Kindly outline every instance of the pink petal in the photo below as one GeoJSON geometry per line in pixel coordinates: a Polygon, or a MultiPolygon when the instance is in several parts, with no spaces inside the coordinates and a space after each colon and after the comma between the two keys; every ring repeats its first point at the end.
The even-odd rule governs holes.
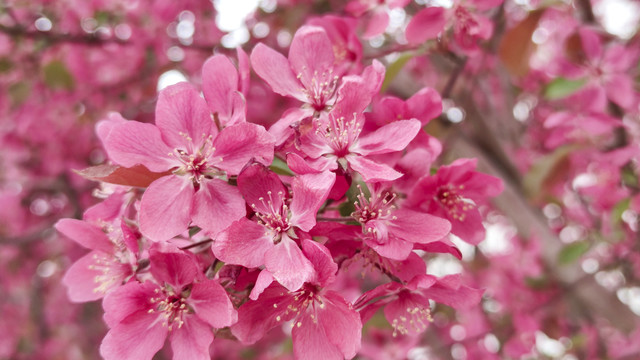
{"type": "Polygon", "coordinates": [[[240,77],[238,85],[239,90],[244,94],[248,94],[250,82],[250,62],[249,58],[247,54],[241,47],[237,47],[236,51],[238,62],[238,73],[240,77]]]}
{"type": "Polygon", "coordinates": [[[235,94],[237,93],[239,82],[237,69],[227,57],[223,55],[215,55],[207,60],[203,66],[202,74],[203,88],[203,92],[211,113],[218,113],[220,121],[223,126],[240,123],[245,121],[246,109],[243,102],[234,101],[235,94]]]}
{"type": "Polygon", "coordinates": [[[101,120],[96,124],[96,133],[99,138],[103,143],[106,139],[115,125],[127,122],[129,120],[124,119],[121,114],[116,112],[112,112],[107,115],[107,119],[101,120]]]}
{"type": "Polygon", "coordinates": [[[184,322],[179,328],[174,327],[170,334],[170,341],[173,354],[173,360],[191,359],[196,360],[210,360],[211,357],[209,349],[214,337],[210,326],[196,316],[186,315],[184,322]]]}
{"type": "Polygon", "coordinates": [[[445,9],[441,7],[429,7],[422,10],[415,15],[408,24],[406,31],[406,35],[407,41],[411,44],[418,44],[434,38],[444,29],[446,22],[445,9]]]}
{"type": "Polygon", "coordinates": [[[292,180],[292,187],[293,195],[290,209],[291,213],[290,224],[296,226],[304,231],[309,231],[315,226],[317,212],[326,200],[333,185],[336,177],[335,173],[328,171],[317,174],[309,174],[297,176],[292,180]]]}
{"type": "Polygon", "coordinates": [[[187,285],[193,283],[199,271],[196,263],[194,259],[185,253],[181,252],[162,252],[158,251],[153,247],[150,252],[150,271],[154,278],[162,285],[163,282],[172,286],[175,291],[180,292],[187,285]]]}
{"type": "Polygon", "coordinates": [[[361,156],[349,155],[346,157],[351,168],[362,175],[364,182],[391,181],[399,178],[403,175],[389,166],[384,164],[380,164],[361,156]]]}
{"type": "Polygon", "coordinates": [[[137,312],[142,311],[146,312],[154,306],[150,303],[150,299],[156,296],[155,290],[159,288],[157,285],[149,281],[142,283],[136,281],[132,281],[114,290],[106,295],[102,304],[104,311],[104,319],[107,325],[112,328],[129,316],[137,312]]]}
{"type": "Polygon", "coordinates": [[[296,243],[289,238],[286,234],[282,234],[282,240],[265,254],[265,266],[277,281],[290,291],[296,291],[307,281],[313,277],[314,273],[313,265],[304,255],[296,243]]]}
{"type": "Polygon", "coordinates": [[[329,38],[324,29],[320,27],[306,25],[300,28],[296,31],[289,50],[289,60],[292,69],[307,89],[317,86],[313,81],[321,81],[325,79],[317,77],[321,76],[333,67],[334,61],[333,47],[329,38]]]}
{"type": "Polygon", "coordinates": [[[389,259],[396,260],[405,260],[411,253],[413,249],[413,244],[400,239],[394,236],[389,236],[387,240],[381,243],[370,238],[365,238],[366,244],[376,251],[379,255],[389,259]]]}
{"type": "Polygon", "coordinates": [[[186,230],[191,220],[190,216],[194,191],[193,185],[188,178],[173,175],[169,175],[161,178],[153,182],[144,193],[141,200],[140,211],[140,230],[145,236],[154,241],[161,241],[170,239],[186,230]]]}
{"type": "Polygon", "coordinates": [[[482,217],[476,207],[464,212],[465,215],[464,220],[460,221],[459,219],[450,219],[452,227],[451,232],[469,244],[476,245],[485,239],[485,229],[482,223],[482,217]]]}
{"type": "Polygon", "coordinates": [[[380,62],[374,58],[371,65],[366,67],[363,71],[362,76],[363,82],[367,87],[371,96],[377,94],[380,90],[385,77],[386,69],[384,65],[380,62]]]}
{"type": "Polygon", "coordinates": [[[313,109],[309,108],[292,108],[285,111],[281,118],[269,128],[269,133],[275,137],[275,145],[279,146],[283,144],[291,137],[295,135],[295,131],[292,127],[304,119],[313,115],[313,109]]]}
{"type": "Polygon", "coordinates": [[[631,78],[625,74],[616,74],[608,77],[606,83],[604,84],[607,95],[611,100],[624,109],[630,109],[634,104],[635,99],[637,95],[634,89],[633,82],[631,78]]]}
{"type": "Polygon", "coordinates": [[[287,306],[293,302],[293,296],[280,286],[275,284],[266,289],[256,301],[248,301],[241,306],[238,310],[238,322],[231,327],[231,332],[235,336],[245,345],[252,344],[261,339],[267,331],[291,319],[296,314],[287,310],[287,306]]]}
{"type": "Polygon", "coordinates": [[[407,100],[406,104],[412,117],[418,119],[423,127],[425,125],[431,120],[439,116],[442,112],[442,100],[439,93],[435,90],[431,88],[425,87],[416,93],[407,100]]]}
{"type": "Polygon", "coordinates": [[[326,331],[331,329],[326,330],[323,326],[309,317],[305,317],[298,322],[300,326],[294,326],[292,333],[293,349],[295,360],[343,360],[344,356],[336,345],[332,344],[327,335],[326,331]]]}
{"type": "Polygon", "coordinates": [[[268,270],[264,269],[260,273],[250,294],[249,298],[252,300],[257,300],[264,290],[272,284],[274,280],[272,275],[268,270]]]}
{"type": "Polygon", "coordinates": [[[246,215],[246,210],[245,203],[237,187],[232,186],[222,180],[216,179],[202,181],[200,189],[196,193],[193,200],[193,209],[191,215],[194,224],[200,227],[210,236],[215,236],[233,223],[246,215]]]}
{"type": "Polygon", "coordinates": [[[119,124],[113,126],[108,136],[103,142],[108,155],[111,160],[120,165],[127,167],[132,167],[139,164],[143,165],[152,171],[159,172],[165,171],[179,165],[177,162],[168,155],[172,150],[163,140],[159,129],[155,125],[131,121],[119,124]]]}
{"type": "MultiPolygon", "coordinates": [[[[329,115],[336,119],[342,117],[348,120],[354,119],[354,114],[359,119],[363,118],[362,113],[367,107],[370,104],[372,95],[371,90],[367,85],[372,85],[366,83],[363,79],[355,77],[344,77],[338,92],[336,103],[329,115]]],[[[364,121],[363,119],[359,121],[364,121]]]]}
{"type": "Polygon", "coordinates": [[[424,291],[424,294],[431,299],[439,303],[442,303],[457,309],[467,309],[477,305],[480,301],[485,290],[471,288],[464,285],[452,286],[448,284],[451,280],[455,280],[456,276],[452,275],[453,276],[446,276],[439,281],[434,285],[424,291]]]}
{"type": "Polygon", "coordinates": [[[199,283],[195,283],[191,289],[191,293],[188,299],[188,304],[194,309],[196,316],[205,321],[211,326],[215,328],[222,328],[231,325],[237,321],[237,313],[226,292],[215,280],[206,280],[199,283]]]}
{"type": "Polygon", "coordinates": [[[274,211],[279,212],[282,207],[284,199],[288,198],[288,191],[278,176],[278,175],[271,171],[265,166],[261,164],[251,164],[244,169],[238,177],[237,181],[239,189],[247,203],[254,211],[266,214],[272,214],[274,211]]]}
{"type": "Polygon", "coordinates": [[[145,310],[136,312],[132,314],[110,329],[100,346],[100,355],[106,360],[151,360],[154,354],[163,347],[168,331],[167,327],[161,325],[162,321],[159,313],[149,313],[145,310]]]}
{"type": "Polygon", "coordinates": [[[122,210],[126,196],[124,191],[116,191],[106,199],[99,203],[88,208],[83,214],[83,220],[95,223],[102,222],[100,221],[110,222],[114,221],[120,214],[122,210]]]}
{"type": "Polygon", "coordinates": [[[603,54],[602,44],[599,35],[594,31],[585,27],[581,27],[578,32],[581,41],[582,47],[587,58],[591,63],[595,63],[599,62],[603,54]]]}
{"type": "Polygon", "coordinates": [[[198,91],[190,83],[182,82],[163,89],[160,93],[156,107],[155,116],[156,114],[155,122],[161,133],[162,137],[166,144],[173,148],[182,149],[191,153],[199,148],[207,138],[211,135],[215,136],[217,131],[213,124],[210,113],[205,102],[201,97],[198,91]]]}
{"type": "Polygon", "coordinates": [[[77,243],[88,249],[102,251],[106,253],[113,253],[115,249],[114,245],[100,228],[87,222],[75,219],[60,219],[55,225],[56,230],[77,243]]]}
{"type": "Polygon", "coordinates": [[[256,161],[268,166],[272,163],[273,157],[275,140],[273,136],[266,131],[262,126],[248,123],[244,123],[227,127],[223,129],[214,141],[215,151],[213,155],[214,159],[222,158],[221,162],[216,166],[224,170],[230,175],[237,175],[250,160],[256,161]]]}
{"type": "Polygon", "coordinates": [[[273,235],[264,226],[245,218],[243,218],[233,223],[228,229],[221,232],[216,238],[212,246],[215,256],[226,263],[240,265],[250,268],[254,268],[264,265],[265,259],[265,253],[274,246],[273,241],[273,235]]]}
{"type": "Polygon", "coordinates": [[[306,95],[302,92],[303,87],[291,69],[289,62],[283,55],[261,43],[254,47],[250,57],[252,66],[256,73],[265,81],[269,84],[273,91],[281,95],[293,97],[304,102],[308,100],[306,95]]]}
{"type": "Polygon", "coordinates": [[[387,27],[389,23],[389,16],[384,8],[379,8],[374,11],[372,15],[368,20],[366,28],[363,34],[363,39],[367,40],[372,38],[383,33],[387,27]]]}
{"type": "Polygon", "coordinates": [[[451,228],[450,222],[444,219],[431,215],[405,209],[399,209],[392,214],[397,218],[389,222],[390,231],[396,236],[403,240],[415,243],[420,243],[424,244],[440,240],[450,232],[451,228]]]}
{"type": "Polygon", "coordinates": [[[330,252],[325,246],[317,242],[306,239],[302,241],[302,248],[305,255],[313,265],[316,276],[313,282],[323,287],[333,282],[338,270],[337,264],[334,262],[330,252]]]}
{"type": "Polygon", "coordinates": [[[410,142],[414,139],[421,128],[421,123],[415,119],[403,120],[395,121],[380,128],[374,132],[360,138],[356,146],[351,148],[352,151],[363,155],[383,154],[391,152],[404,150],[410,142]]]}
{"type": "Polygon", "coordinates": [[[69,299],[73,302],[87,302],[96,300],[104,297],[106,293],[122,285],[122,283],[126,276],[132,273],[130,265],[127,272],[124,264],[109,264],[106,266],[97,262],[103,259],[113,259],[113,255],[97,251],[92,251],[76,261],[67,271],[64,276],[62,282],[67,288],[67,292],[69,299]],[[102,280],[109,281],[103,284],[102,280]]]}

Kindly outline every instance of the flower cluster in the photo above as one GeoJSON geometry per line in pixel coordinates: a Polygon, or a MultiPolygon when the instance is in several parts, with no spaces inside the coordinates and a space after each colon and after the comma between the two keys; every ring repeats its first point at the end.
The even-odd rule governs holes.
{"type": "Polygon", "coordinates": [[[84,170],[83,175],[103,181],[104,201],[87,210],[82,220],[62,219],[55,225],[58,231],[91,251],[69,269],[64,280],[72,301],[81,302],[102,299],[108,331],[99,350],[104,359],[151,359],[168,337],[175,359],[208,359],[213,335],[225,329],[243,344],[254,344],[273,328],[289,324],[296,359],[351,359],[360,351],[362,326],[382,306],[395,336],[423,333],[432,320],[430,300],[465,309],[479,303],[483,290],[468,288],[456,275],[440,278],[427,274],[424,253],[461,254],[449,237],[451,233],[474,245],[480,241],[484,232],[478,207],[501,191],[501,180],[476,172],[474,160],[460,160],[431,173],[431,163],[439,154],[437,142],[421,128],[441,111],[440,99],[433,89],[423,89],[404,104],[401,99],[377,96],[386,70],[377,60],[366,68],[334,55],[335,44],[323,27],[308,25],[299,28],[292,40],[288,58],[260,43],[249,56],[238,50],[238,69],[227,56],[215,55],[206,61],[202,70],[202,92],[186,81],[167,87],[158,94],[154,124],[130,121],[115,113],[97,125],[97,133],[112,163],[107,174],[97,175],[105,166],[84,170]],[[249,80],[249,64],[274,92],[300,101],[268,130],[249,121],[243,85],[249,80]],[[358,287],[347,286],[355,271],[371,271],[380,284],[366,293],[358,287]],[[427,109],[414,105],[425,101],[427,109]],[[380,273],[389,280],[380,282],[380,273]]]}

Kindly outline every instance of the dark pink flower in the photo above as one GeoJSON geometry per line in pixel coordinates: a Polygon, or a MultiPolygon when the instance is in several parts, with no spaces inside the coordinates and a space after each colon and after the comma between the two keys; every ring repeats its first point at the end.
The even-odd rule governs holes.
{"type": "Polygon", "coordinates": [[[304,255],[296,242],[303,232],[307,232],[315,226],[317,211],[324,203],[335,180],[335,174],[327,171],[322,173],[302,175],[294,178],[291,185],[292,196],[277,175],[260,164],[253,164],[245,169],[238,177],[238,186],[245,199],[255,213],[253,220],[243,218],[235,222],[218,236],[212,246],[217,257],[227,263],[236,264],[252,268],[262,266],[279,282],[291,291],[297,290],[313,276],[313,266],[304,255]]]}
{"type": "Polygon", "coordinates": [[[254,48],[251,54],[251,63],[257,74],[270,85],[273,91],[281,95],[295,98],[311,105],[314,110],[321,111],[328,105],[333,103],[340,78],[342,74],[337,72],[332,44],[325,30],[320,27],[307,25],[298,29],[295,34],[290,47],[288,59],[281,54],[261,43],[254,48]]]}
{"type": "Polygon", "coordinates": [[[103,142],[111,160],[126,167],[142,164],[152,171],[159,172],[171,171],[171,174],[154,181],[143,194],[140,211],[140,227],[143,234],[153,240],[160,241],[171,238],[185,231],[191,222],[205,230],[213,236],[246,214],[244,203],[237,189],[220,178],[230,175],[237,175],[250,158],[268,165],[272,162],[274,139],[261,126],[245,123],[228,126],[219,132],[212,119],[206,103],[189,83],[179,83],[163,90],[160,94],[156,110],[156,125],[127,121],[110,122],[102,123],[103,142]]]}
{"type": "Polygon", "coordinates": [[[112,229],[106,234],[102,228],[85,221],[73,219],[62,219],[56,223],[55,228],[62,234],[91,251],[73,264],[67,271],[63,279],[63,283],[67,287],[69,299],[74,302],[86,302],[103,298],[107,293],[123,285],[134,274],[137,260],[137,242],[133,243],[125,241],[125,232],[130,231],[124,222],[116,223],[124,228],[120,229],[112,229]]]}
{"type": "Polygon", "coordinates": [[[449,275],[442,278],[437,278],[431,275],[422,274],[415,277],[405,285],[394,282],[384,284],[364,294],[353,305],[360,310],[363,320],[367,320],[380,308],[384,306],[384,313],[387,320],[394,329],[393,336],[402,335],[417,335],[425,331],[432,320],[429,299],[459,309],[466,309],[479,303],[484,291],[462,285],[460,275],[449,275]]]}
{"type": "Polygon", "coordinates": [[[417,134],[421,126],[417,119],[395,121],[382,127],[375,131],[364,136],[360,137],[365,121],[363,112],[370,102],[371,98],[371,90],[359,79],[350,79],[345,81],[339,92],[339,98],[327,118],[314,119],[313,127],[300,137],[300,147],[303,153],[307,155],[308,161],[296,154],[290,154],[287,160],[290,167],[294,172],[301,174],[326,170],[336,170],[341,165],[345,171],[348,165],[350,169],[359,173],[366,182],[387,181],[394,180],[403,175],[389,166],[371,160],[368,156],[388,153],[403,150],[417,134]]]}
{"type": "Polygon", "coordinates": [[[407,199],[406,206],[448,219],[452,224],[451,232],[467,242],[476,245],[485,238],[485,232],[477,206],[485,202],[487,198],[498,195],[502,190],[503,186],[501,180],[492,176],[480,173],[475,171],[476,159],[458,159],[450,165],[441,167],[435,175],[423,177],[416,185],[407,199]]]}
{"type": "Polygon", "coordinates": [[[122,360],[126,359],[137,360],[151,359],[163,346],[167,337],[170,341],[174,359],[210,359],[209,347],[213,339],[212,328],[220,328],[232,325],[237,320],[237,314],[224,289],[214,280],[205,279],[199,271],[195,260],[184,252],[162,252],[152,249],[150,259],[150,270],[155,281],[148,280],[143,283],[131,282],[110,293],[104,300],[105,321],[110,328],[100,347],[100,353],[106,360],[113,359],[122,360]]]}
{"type": "Polygon", "coordinates": [[[362,226],[363,232],[362,236],[365,243],[383,257],[396,260],[405,260],[411,253],[415,244],[426,244],[440,240],[448,234],[451,229],[451,224],[447,220],[427,214],[402,208],[398,209],[394,202],[396,194],[371,186],[372,191],[371,196],[367,198],[360,188],[356,210],[352,215],[362,226]]]}
{"type": "Polygon", "coordinates": [[[294,292],[289,292],[278,284],[273,284],[266,288],[257,300],[251,300],[241,306],[238,312],[238,323],[231,327],[232,333],[245,344],[252,344],[262,338],[267,331],[287,321],[291,321],[294,354],[296,359],[325,360],[353,359],[360,347],[362,323],[358,314],[344,298],[334,291],[324,289],[325,286],[333,282],[337,268],[328,250],[322,245],[310,240],[303,240],[302,245],[303,251],[315,268],[314,277],[299,290],[294,292]]]}

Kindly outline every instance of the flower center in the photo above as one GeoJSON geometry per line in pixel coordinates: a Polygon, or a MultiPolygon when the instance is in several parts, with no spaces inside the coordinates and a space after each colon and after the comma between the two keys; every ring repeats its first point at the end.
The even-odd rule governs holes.
{"type": "Polygon", "coordinates": [[[287,196],[281,191],[274,195],[271,191],[267,191],[267,198],[261,197],[258,199],[263,205],[260,210],[266,210],[266,212],[259,211],[255,203],[250,205],[254,210],[258,219],[258,223],[279,234],[287,231],[291,228],[288,222],[290,214],[287,196]]]}
{"type": "Polygon", "coordinates": [[[396,207],[393,203],[396,197],[395,193],[388,192],[374,194],[367,198],[365,194],[364,194],[360,185],[358,186],[360,193],[357,197],[358,201],[354,203],[356,210],[350,215],[356,220],[363,225],[367,223],[368,221],[376,219],[390,219],[392,220],[396,218],[392,214],[396,207]]]}
{"type": "Polygon", "coordinates": [[[180,329],[184,323],[184,316],[189,310],[185,297],[180,294],[176,294],[171,290],[156,288],[155,293],[159,295],[151,299],[150,302],[155,305],[155,309],[149,309],[149,313],[159,312],[163,322],[163,326],[167,326],[170,332],[175,324],[180,329]]]}
{"type": "Polygon", "coordinates": [[[339,77],[333,74],[333,68],[329,68],[319,73],[316,69],[310,79],[302,73],[298,73],[297,77],[303,84],[305,88],[300,90],[305,94],[314,110],[319,111],[324,110],[328,101],[334,97],[337,87],[339,77]]]}
{"type": "Polygon", "coordinates": [[[475,204],[464,198],[460,195],[459,191],[464,189],[464,185],[455,186],[451,184],[447,184],[438,188],[435,200],[448,214],[452,218],[461,222],[465,220],[466,216],[466,212],[474,208],[475,204]]]}
{"type": "Polygon", "coordinates": [[[192,139],[186,134],[180,133],[187,141],[187,150],[175,148],[169,155],[177,159],[182,164],[172,173],[182,176],[188,176],[193,183],[194,187],[198,188],[201,181],[205,178],[211,178],[223,172],[214,166],[214,165],[222,161],[222,158],[214,158],[215,147],[213,145],[213,136],[202,134],[203,139],[202,144],[198,147],[195,146],[192,139]]]}

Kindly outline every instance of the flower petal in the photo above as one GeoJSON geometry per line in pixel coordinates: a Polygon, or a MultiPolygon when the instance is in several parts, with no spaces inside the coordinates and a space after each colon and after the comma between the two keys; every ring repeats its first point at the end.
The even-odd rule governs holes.
{"type": "Polygon", "coordinates": [[[265,266],[277,281],[290,291],[296,291],[307,281],[313,277],[314,273],[313,265],[304,255],[298,245],[285,234],[283,234],[280,243],[277,244],[265,254],[265,266]]]}
{"type": "Polygon", "coordinates": [[[170,341],[173,354],[173,360],[191,359],[196,360],[210,360],[211,356],[209,348],[214,338],[213,333],[210,326],[196,316],[187,316],[182,324],[178,329],[174,327],[170,335],[170,341]]]}
{"type": "Polygon", "coordinates": [[[127,167],[131,167],[140,164],[155,172],[162,172],[171,169],[179,164],[167,154],[173,151],[163,140],[159,129],[155,125],[133,121],[127,121],[127,122],[116,124],[112,126],[111,130],[103,143],[108,155],[111,160],[120,165],[127,167]]]}
{"type": "Polygon", "coordinates": [[[275,139],[262,126],[249,123],[244,123],[227,127],[222,131],[214,141],[215,152],[213,158],[222,158],[221,162],[216,166],[224,170],[230,175],[237,175],[250,160],[253,160],[268,166],[272,163],[273,159],[275,139]]]}
{"type": "Polygon", "coordinates": [[[221,123],[224,126],[245,122],[246,112],[244,101],[239,102],[233,99],[237,96],[239,82],[237,69],[227,57],[223,55],[215,55],[207,60],[203,66],[202,72],[203,92],[211,113],[217,113],[221,123]]]}
{"type": "Polygon", "coordinates": [[[289,62],[283,55],[263,44],[259,42],[254,48],[250,56],[252,66],[255,71],[263,80],[269,84],[273,91],[281,95],[293,97],[304,102],[308,100],[303,91],[303,87],[291,69],[289,62]]]}
{"type": "Polygon", "coordinates": [[[216,238],[212,246],[215,256],[225,263],[240,265],[250,268],[254,268],[264,265],[265,259],[265,253],[274,246],[273,241],[273,236],[265,234],[268,230],[263,226],[246,218],[242,218],[234,223],[228,228],[220,233],[216,238]]]}
{"type": "Polygon", "coordinates": [[[264,214],[272,214],[274,211],[279,212],[284,203],[284,199],[288,197],[288,191],[278,176],[278,175],[271,171],[265,166],[261,164],[251,164],[244,169],[240,174],[237,181],[239,189],[247,203],[254,211],[264,214]]]}
{"type": "Polygon", "coordinates": [[[157,251],[154,247],[150,251],[150,271],[154,278],[162,285],[163,282],[172,286],[174,290],[181,292],[185,286],[193,283],[199,271],[195,260],[184,252],[163,252],[157,251]]]}
{"type": "Polygon", "coordinates": [[[98,227],[82,220],[72,219],[60,219],[55,225],[56,230],[87,249],[98,250],[108,253],[113,253],[115,248],[113,243],[109,239],[105,233],[98,227]]]}
{"type": "Polygon", "coordinates": [[[317,212],[326,200],[333,185],[336,177],[335,173],[327,171],[317,174],[309,174],[297,176],[292,180],[292,188],[293,194],[290,208],[291,212],[290,224],[296,226],[304,231],[308,232],[315,226],[317,212]]]}
{"type": "Polygon", "coordinates": [[[202,181],[200,189],[195,193],[191,216],[193,223],[201,228],[210,236],[215,236],[220,232],[230,226],[234,221],[238,220],[246,215],[246,210],[245,203],[237,187],[232,186],[222,180],[216,179],[202,181]]]}
{"type": "Polygon", "coordinates": [[[434,38],[444,29],[446,22],[445,9],[441,7],[427,7],[416,14],[409,23],[406,29],[406,35],[407,41],[411,44],[418,44],[434,38]]]}
{"type": "Polygon", "coordinates": [[[191,153],[200,148],[203,143],[210,136],[215,136],[217,132],[206,103],[197,90],[190,83],[182,82],[163,89],[159,94],[158,100],[155,113],[155,122],[166,144],[173,148],[182,149],[191,153]]]}
{"type": "Polygon", "coordinates": [[[330,40],[324,29],[320,27],[307,25],[302,27],[297,30],[293,38],[289,51],[289,61],[292,69],[305,87],[309,89],[320,84],[314,83],[314,81],[319,82],[323,80],[329,70],[333,68],[334,58],[333,48],[330,40]]]}
{"type": "Polygon", "coordinates": [[[141,200],[140,211],[140,230],[145,236],[154,241],[161,241],[170,239],[186,230],[191,220],[190,216],[194,191],[194,187],[188,178],[173,175],[169,175],[161,178],[153,182],[144,193],[141,200]]]}
{"type": "Polygon", "coordinates": [[[351,148],[352,151],[363,155],[383,154],[391,152],[404,150],[407,146],[417,135],[421,127],[421,123],[415,119],[409,120],[401,120],[392,122],[365,136],[359,138],[357,146],[351,148]]]}
{"type": "Polygon", "coordinates": [[[199,283],[195,283],[192,288],[190,296],[187,303],[194,309],[196,316],[205,321],[214,328],[222,328],[231,325],[237,321],[237,313],[226,292],[215,280],[206,280],[199,283]]]}
{"type": "Polygon", "coordinates": [[[403,209],[399,209],[392,214],[397,218],[389,222],[390,231],[399,238],[413,243],[420,243],[424,244],[440,240],[450,232],[451,228],[450,222],[444,219],[429,214],[403,209]]]}
{"type": "Polygon", "coordinates": [[[398,172],[386,164],[380,164],[361,156],[349,155],[346,157],[351,168],[362,175],[364,181],[368,182],[391,181],[400,178],[403,174],[398,172]]]}
{"type": "Polygon", "coordinates": [[[69,299],[73,302],[87,302],[96,300],[104,297],[106,293],[121,285],[126,276],[132,274],[131,266],[128,266],[128,273],[126,264],[109,263],[96,265],[103,259],[113,258],[113,254],[109,254],[99,251],[92,251],[76,261],[67,271],[64,276],[62,282],[67,288],[67,292],[69,299]],[[106,283],[101,282],[106,280],[106,283]]]}
{"type": "Polygon", "coordinates": [[[154,355],[163,347],[168,331],[167,327],[161,325],[162,321],[158,318],[162,316],[158,313],[149,313],[145,310],[136,312],[127,317],[110,329],[100,346],[100,355],[106,360],[151,360],[154,355]]]}

